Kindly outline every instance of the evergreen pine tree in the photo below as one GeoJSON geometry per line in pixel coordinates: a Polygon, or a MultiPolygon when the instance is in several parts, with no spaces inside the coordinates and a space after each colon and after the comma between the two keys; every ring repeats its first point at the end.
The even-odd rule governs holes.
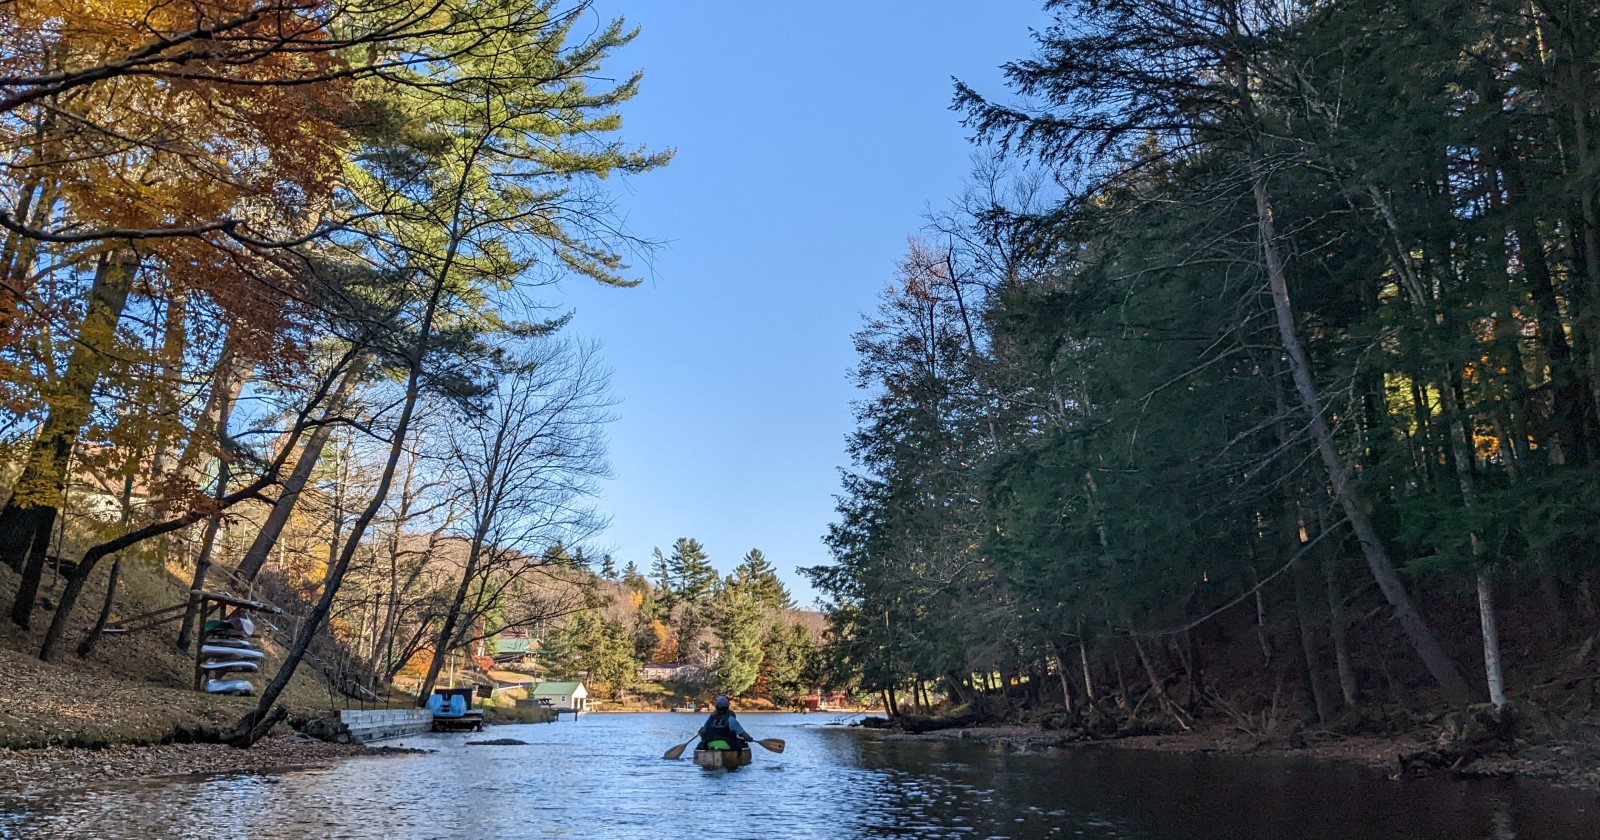
{"type": "Polygon", "coordinates": [[[778,577],[774,566],[767,560],[759,549],[752,548],[735,570],[734,575],[739,585],[753,593],[757,600],[768,609],[774,612],[793,608],[793,602],[789,592],[778,577]]]}

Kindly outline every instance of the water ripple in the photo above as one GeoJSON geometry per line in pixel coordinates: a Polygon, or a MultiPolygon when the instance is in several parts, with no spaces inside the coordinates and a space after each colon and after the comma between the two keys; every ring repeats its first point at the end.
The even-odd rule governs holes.
{"type": "Polygon", "coordinates": [[[1507,829],[1519,840],[1575,840],[1597,836],[1593,798],[1535,789],[1416,783],[1401,785],[1355,769],[1106,751],[1010,754],[967,743],[887,742],[861,731],[815,726],[807,716],[745,715],[746,725],[760,737],[784,737],[790,746],[782,756],[758,752],[754,765],[735,771],[702,771],[687,760],[664,762],[660,751],[689,737],[699,717],[664,715],[586,715],[580,722],[505,728],[495,733],[531,742],[531,747],[465,747],[470,735],[442,734],[402,739],[405,745],[437,749],[431,756],[360,758],[334,767],[264,775],[211,775],[107,784],[79,794],[0,799],[0,838],[137,838],[409,840],[413,838],[662,838],[794,840],[801,838],[1086,838],[1090,840],[1343,840],[1503,840],[1507,829]]]}

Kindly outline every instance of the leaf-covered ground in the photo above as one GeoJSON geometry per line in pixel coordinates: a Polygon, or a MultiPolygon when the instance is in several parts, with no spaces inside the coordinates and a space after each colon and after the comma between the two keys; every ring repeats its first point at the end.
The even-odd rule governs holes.
{"type": "Polygon", "coordinates": [[[186,733],[229,726],[254,706],[250,698],[222,697],[110,676],[94,666],[76,667],[47,664],[14,650],[0,650],[0,746],[17,749],[57,746],[100,747],[116,744],[149,744],[184,738],[186,733]]]}
{"type": "MultiPolygon", "coordinates": [[[[104,747],[204,740],[206,733],[229,726],[254,707],[254,698],[206,695],[192,690],[193,658],[175,647],[176,623],[104,639],[88,659],[79,658],[72,650],[93,624],[95,610],[79,608],[66,634],[67,645],[54,663],[41,662],[35,655],[49,612],[40,608],[30,631],[23,631],[0,615],[0,749],[36,749],[46,747],[104,747]]],[[[186,590],[181,581],[160,567],[131,563],[124,570],[114,616],[127,617],[183,602],[186,590]]],[[[328,691],[307,667],[301,667],[283,700],[295,715],[315,715],[346,704],[328,691]]],[[[265,641],[266,663],[254,681],[259,685],[274,672],[283,650],[273,641],[265,641]]],[[[9,604],[18,576],[8,567],[0,565],[0,605],[9,604]]],[[[86,589],[84,603],[98,606],[103,596],[103,575],[86,589]]],[[[52,606],[59,582],[46,574],[43,597],[52,606]]]]}

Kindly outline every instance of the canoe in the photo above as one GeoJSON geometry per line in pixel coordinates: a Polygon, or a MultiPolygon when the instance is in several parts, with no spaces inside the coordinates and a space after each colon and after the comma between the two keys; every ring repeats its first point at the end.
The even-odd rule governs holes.
{"type": "Polygon", "coordinates": [[[696,750],[694,754],[694,761],[698,766],[708,769],[736,769],[750,763],[752,759],[752,754],[750,748],[739,750],[696,750]]]}

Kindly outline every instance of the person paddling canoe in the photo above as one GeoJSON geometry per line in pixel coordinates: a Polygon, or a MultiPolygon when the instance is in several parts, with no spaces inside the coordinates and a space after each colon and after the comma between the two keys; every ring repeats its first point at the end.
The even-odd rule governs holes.
{"type": "Polygon", "coordinates": [[[699,731],[700,742],[696,750],[744,750],[749,748],[749,742],[754,740],[742,726],[730,708],[730,700],[726,695],[719,695],[714,702],[714,710],[699,731]]]}

